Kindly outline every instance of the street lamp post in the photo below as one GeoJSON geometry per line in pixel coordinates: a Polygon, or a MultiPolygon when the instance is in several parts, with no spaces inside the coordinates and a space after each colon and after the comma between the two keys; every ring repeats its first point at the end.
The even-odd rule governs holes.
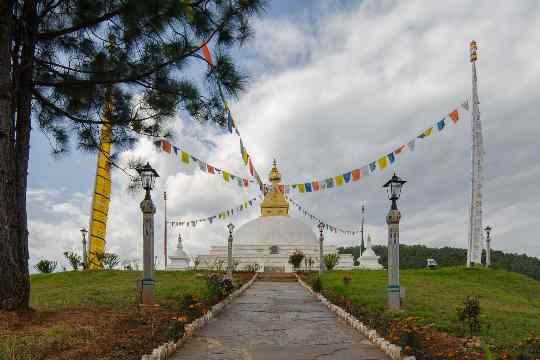
{"type": "Polygon", "coordinates": [[[227,273],[227,277],[232,280],[233,266],[232,254],[232,250],[233,236],[232,235],[235,227],[234,224],[230,223],[227,226],[229,232],[228,241],[228,254],[227,273]]]}
{"type": "Polygon", "coordinates": [[[156,210],[155,206],[152,200],[150,192],[154,186],[156,178],[160,176],[148,163],[141,167],[137,168],[137,172],[139,173],[142,186],[146,192],[145,197],[139,205],[143,214],[143,269],[142,292],[142,305],[154,305],[154,246],[154,217],[156,210]]]}
{"type": "Polygon", "coordinates": [[[82,256],[83,260],[83,269],[86,270],[87,268],[87,254],[86,245],[87,243],[86,236],[88,232],[89,231],[85,228],[83,228],[79,231],[81,231],[82,237],[83,252],[82,256]]]}
{"type": "Polygon", "coordinates": [[[492,228],[488,225],[484,230],[486,231],[486,257],[485,266],[488,267],[491,265],[491,251],[490,247],[491,237],[491,232],[492,228]]]}
{"type": "Polygon", "coordinates": [[[389,200],[392,201],[391,207],[387,215],[386,220],[388,227],[388,305],[390,309],[399,310],[400,306],[400,290],[399,267],[399,225],[401,214],[397,207],[397,200],[399,199],[402,187],[407,182],[400,178],[395,173],[392,177],[383,187],[387,189],[389,200]]]}
{"type": "Polygon", "coordinates": [[[319,274],[322,274],[324,271],[324,262],[323,243],[324,239],[323,235],[323,231],[325,227],[325,224],[321,222],[320,222],[318,226],[320,233],[319,241],[320,243],[320,252],[319,256],[320,260],[319,269],[319,274]]]}

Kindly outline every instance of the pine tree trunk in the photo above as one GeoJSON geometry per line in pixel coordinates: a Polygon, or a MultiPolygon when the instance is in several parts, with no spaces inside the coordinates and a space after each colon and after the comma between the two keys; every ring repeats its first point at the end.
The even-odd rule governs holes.
{"type": "Polygon", "coordinates": [[[31,122],[32,74],[35,45],[33,37],[37,23],[35,2],[31,0],[24,3],[23,14],[24,21],[19,33],[22,49],[20,60],[11,62],[11,42],[14,29],[11,16],[12,12],[12,1],[0,2],[0,14],[9,14],[0,18],[0,175],[0,310],[23,310],[29,307],[28,239],[26,205],[26,194],[31,122]]]}

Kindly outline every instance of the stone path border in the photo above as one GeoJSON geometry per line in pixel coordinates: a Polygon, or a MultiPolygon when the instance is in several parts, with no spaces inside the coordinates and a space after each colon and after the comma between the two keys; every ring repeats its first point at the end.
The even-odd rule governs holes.
{"type": "Polygon", "coordinates": [[[251,279],[240,288],[232,293],[226,298],[213,306],[206,314],[190,323],[185,326],[185,333],[176,343],[172,342],[166,343],[153,350],[151,355],[143,355],[141,360],[167,360],[177,351],[185,341],[193,335],[194,331],[204,326],[205,324],[216,316],[237,297],[243,294],[253,283],[256,279],[258,274],[256,272],[251,279]]]}
{"type": "Polygon", "coordinates": [[[340,307],[332,303],[325,297],[319,293],[316,292],[296,274],[298,282],[308,291],[317,298],[333,312],[339,317],[346,321],[350,326],[359,331],[370,340],[369,341],[394,360],[416,360],[415,356],[409,356],[402,354],[402,348],[389,342],[382,337],[380,337],[376,331],[367,327],[355,317],[340,307]]]}

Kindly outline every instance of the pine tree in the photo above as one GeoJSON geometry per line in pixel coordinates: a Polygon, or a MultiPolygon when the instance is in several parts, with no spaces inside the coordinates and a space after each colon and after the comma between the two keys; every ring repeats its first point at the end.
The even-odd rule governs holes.
{"type": "Polygon", "coordinates": [[[110,96],[113,106],[111,116],[113,131],[112,144],[118,150],[134,145],[139,134],[154,136],[169,136],[166,123],[179,111],[184,111],[199,121],[211,121],[224,124],[223,98],[229,96],[236,97],[246,84],[246,77],[238,71],[228,52],[234,46],[243,44],[252,33],[250,19],[264,10],[264,0],[4,0],[0,2],[0,126],[0,277],[0,310],[28,309],[29,289],[26,196],[31,124],[48,136],[54,154],[66,153],[71,149],[96,150],[102,111],[106,97],[110,96]],[[209,65],[201,54],[201,49],[210,42],[215,50],[209,65]],[[198,64],[203,64],[204,76],[190,76],[198,64]]]}

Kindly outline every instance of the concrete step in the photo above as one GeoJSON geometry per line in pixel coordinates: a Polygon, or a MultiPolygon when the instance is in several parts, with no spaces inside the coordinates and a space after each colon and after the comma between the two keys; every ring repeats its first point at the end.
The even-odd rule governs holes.
{"type": "Polygon", "coordinates": [[[271,272],[261,272],[260,274],[259,272],[257,279],[258,281],[271,282],[295,282],[297,281],[296,277],[294,273],[293,273],[271,272]]]}

